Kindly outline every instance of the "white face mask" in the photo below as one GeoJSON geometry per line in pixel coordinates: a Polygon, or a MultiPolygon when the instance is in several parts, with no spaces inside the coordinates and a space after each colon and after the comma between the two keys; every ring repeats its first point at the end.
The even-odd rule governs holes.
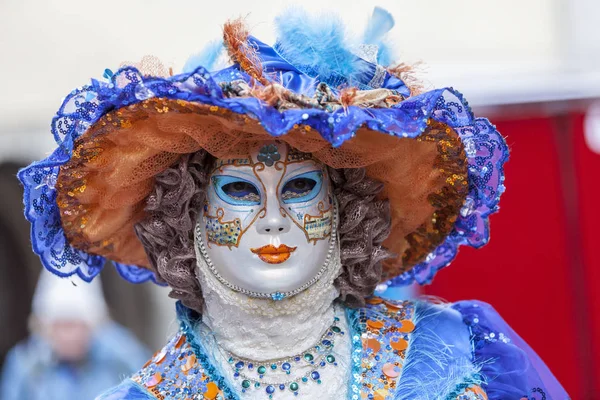
{"type": "Polygon", "coordinates": [[[220,280],[232,289],[257,297],[270,297],[276,300],[298,293],[313,284],[325,270],[334,249],[336,208],[326,167],[308,154],[299,152],[282,143],[261,143],[247,158],[230,160],[218,159],[210,175],[205,206],[198,223],[197,236],[201,251],[208,260],[211,268],[220,280]]]}

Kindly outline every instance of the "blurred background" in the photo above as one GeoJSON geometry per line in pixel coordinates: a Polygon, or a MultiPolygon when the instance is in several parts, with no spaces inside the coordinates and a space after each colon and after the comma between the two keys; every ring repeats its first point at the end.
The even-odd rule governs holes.
{"type": "MultiPolygon", "coordinates": [[[[513,154],[505,169],[507,190],[500,203],[502,212],[491,217],[492,239],[482,250],[463,249],[451,268],[440,271],[432,285],[415,291],[452,300],[475,298],[491,303],[545,361],[574,399],[600,398],[600,356],[600,308],[600,176],[600,0],[442,0],[414,1],[302,0],[302,7],[317,12],[324,10],[339,12],[353,31],[362,32],[375,4],[393,13],[397,24],[389,34],[402,62],[413,63],[423,61],[420,74],[427,88],[451,86],[463,92],[478,115],[488,116],[505,136],[513,154]]],[[[46,156],[55,147],[49,129],[51,119],[66,94],[94,78],[101,79],[105,68],[116,70],[124,62],[137,62],[145,55],[155,55],[177,73],[191,54],[199,51],[207,41],[219,38],[222,22],[231,17],[245,16],[253,35],[270,44],[275,39],[271,21],[284,8],[299,2],[290,1],[247,1],[209,2],[197,0],[156,1],[1,0],[0,9],[0,209],[0,364],[4,361],[10,348],[27,337],[31,324],[31,303],[41,266],[29,243],[29,225],[22,216],[22,191],[15,177],[17,169],[46,156]]],[[[174,309],[167,290],[150,284],[132,285],[123,281],[109,265],[102,274],[103,294],[112,319],[132,332],[146,348],[157,350],[174,329],[174,309]]]]}

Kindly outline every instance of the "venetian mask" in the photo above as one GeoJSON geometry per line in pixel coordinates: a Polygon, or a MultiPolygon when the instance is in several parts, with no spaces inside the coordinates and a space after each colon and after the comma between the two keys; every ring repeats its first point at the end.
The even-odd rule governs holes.
{"type": "Polygon", "coordinates": [[[277,301],[300,292],[315,282],[326,269],[335,245],[336,208],[326,167],[309,154],[300,152],[283,143],[269,142],[259,144],[247,158],[217,160],[210,174],[205,205],[198,222],[196,233],[202,255],[220,281],[233,289],[255,297],[269,297],[277,301]]]}

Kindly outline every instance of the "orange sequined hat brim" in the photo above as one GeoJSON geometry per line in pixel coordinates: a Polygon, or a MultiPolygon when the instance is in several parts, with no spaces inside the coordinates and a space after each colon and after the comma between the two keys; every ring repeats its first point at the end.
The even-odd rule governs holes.
{"type": "MultiPolygon", "coordinates": [[[[57,201],[65,234],[71,245],[87,253],[98,255],[124,264],[148,267],[148,259],[134,231],[134,225],[144,218],[145,197],[152,191],[155,176],[177,161],[181,155],[204,149],[217,158],[244,156],[259,142],[274,139],[257,120],[221,107],[164,98],[153,98],[106,113],[75,141],[71,159],[61,167],[57,182],[57,201]]],[[[447,125],[431,119],[422,134],[415,138],[400,138],[361,127],[352,138],[336,149],[309,125],[297,125],[278,139],[301,151],[309,153],[333,168],[352,168],[365,167],[369,176],[384,183],[385,187],[382,196],[390,201],[392,216],[391,234],[384,245],[399,256],[385,263],[384,280],[402,274],[421,261],[445,240],[452,229],[468,193],[467,157],[457,132],[447,125]]]]}

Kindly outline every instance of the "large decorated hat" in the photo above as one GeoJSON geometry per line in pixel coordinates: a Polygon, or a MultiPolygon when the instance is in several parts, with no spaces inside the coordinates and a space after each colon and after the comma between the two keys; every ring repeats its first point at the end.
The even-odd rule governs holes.
{"type": "Polygon", "coordinates": [[[509,154],[503,138],[485,118],[475,118],[461,93],[447,87],[420,93],[404,64],[385,66],[388,53],[381,39],[394,23],[387,13],[377,8],[361,42],[352,42],[335,18],[312,20],[298,12],[278,19],[279,36],[273,48],[250,36],[240,20],[225,24],[223,40],[199,56],[192,57],[181,74],[174,75],[153,58],[146,58],[141,65],[126,65],[114,73],[107,69],[103,78],[68,94],[52,123],[52,131],[58,147],[48,158],[30,165],[18,174],[25,188],[25,213],[32,226],[32,244],[47,269],[61,276],[76,274],[88,281],[100,272],[107,259],[112,260],[121,274],[133,283],[155,279],[143,248],[134,231],[134,225],[145,217],[145,201],[154,186],[154,177],[178,161],[181,156],[203,150],[218,158],[244,157],[258,142],[278,140],[313,156],[332,168],[365,168],[367,174],[385,185],[380,196],[389,200],[392,218],[391,233],[383,245],[397,255],[384,263],[382,280],[398,284],[429,281],[436,271],[450,263],[460,245],[480,246],[488,242],[488,216],[495,211],[503,188],[503,165],[509,154]],[[226,54],[230,65],[215,67],[220,54],[226,54]]]}

